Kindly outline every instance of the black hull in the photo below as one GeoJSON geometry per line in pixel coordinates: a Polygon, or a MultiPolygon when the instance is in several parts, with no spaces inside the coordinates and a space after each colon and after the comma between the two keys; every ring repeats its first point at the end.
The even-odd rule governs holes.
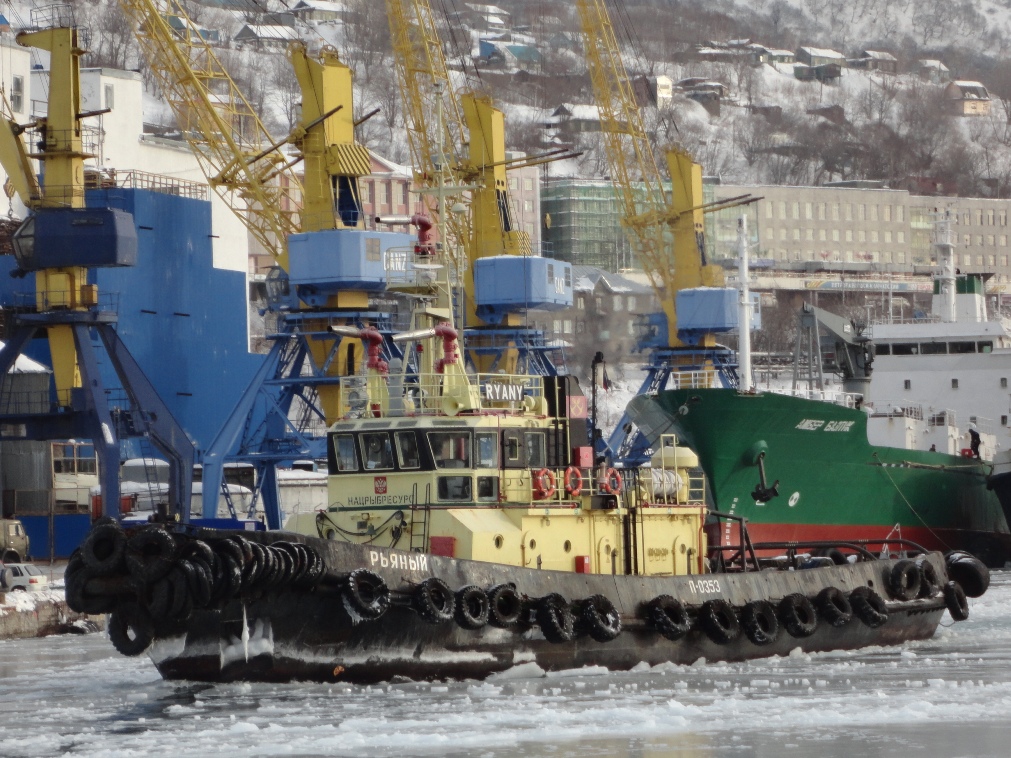
{"type": "MultiPolygon", "coordinates": [[[[692,577],[652,577],[578,574],[520,568],[338,543],[279,533],[243,534],[264,543],[283,539],[308,543],[324,557],[327,574],[312,591],[288,589],[241,602],[232,600],[219,610],[197,610],[185,624],[159,628],[148,653],[165,679],[217,682],[242,681],[305,681],[369,683],[404,677],[416,680],[481,678],[532,661],[547,672],[596,665],[623,671],[641,662],[689,664],[701,658],[711,661],[737,661],[789,653],[794,647],[811,652],[894,644],[932,637],[946,606],[940,594],[928,599],[888,603],[888,621],[874,630],[855,618],[838,629],[821,620],[811,637],[793,638],[783,629],[773,643],[757,647],[744,634],[729,644],[717,644],[696,628],[674,643],[653,630],[641,614],[644,603],[668,593],[692,608],[718,597],[739,608],[756,599],[778,600],[795,592],[812,598],[829,585],[847,592],[869,586],[887,599],[888,580],[894,561],[883,560],[797,571],[769,570],[739,574],[710,574],[692,577]],[[417,584],[430,577],[439,577],[455,590],[470,584],[486,588],[512,581],[521,595],[535,599],[556,592],[573,602],[598,594],[607,597],[620,612],[624,629],[616,639],[602,643],[583,635],[570,642],[550,643],[532,621],[513,629],[464,629],[453,621],[429,625],[407,605],[394,605],[380,619],[355,621],[344,606],[340,581],[352,571],[363,567],[379,573],[396,597],[408,598],[417,584]],[[242,641],[244,624],[250,636],[242,641]]],[[[940,578],[947,575],[940,554],[929,556],[940,578]]],[[[215,531],[198,536],[212,540],[229,534],[215,531]]]]}

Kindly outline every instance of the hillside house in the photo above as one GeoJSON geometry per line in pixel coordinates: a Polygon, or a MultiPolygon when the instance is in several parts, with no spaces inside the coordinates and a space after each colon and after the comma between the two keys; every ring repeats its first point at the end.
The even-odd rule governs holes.
{"type": "Polygon", "coordinates": [[[297,4],[292,7],[290,12],[298,18],[308,22],[338,23],[342,21],[348,9],[344,4],[327,0],[298,0],[297,4]]]}
{"type": "Polygon", "coordinates": [[[922,59],[918,61],[918,74],[923,80],[938,84],[946,82],[950,80],[950,70],[942,61],[935,59],[922,59]]]}
{"type": "Polygon", "coordinates": [[[804,46],[797,49],[795,53],[795,61],[812,68],[830,64],[834,64],[840,67],[846,64],[846,59],[844,55],[836,51],[829,49],[824,49],[804,46]]]}
{"type": "Polygon", "coordinates": [[[848,61],[851,68],[857,68],[867,70],[874,70],[893,75],[898,73],[898,62],[894,55],[883,51],[861,50],[856,58],[848,61]]]}
{"type": "Polygon", "coordinates": [[[461,14],[462,20],[469,28],[481,31],[503,32],[511,29],[512,25],[511,14],[503,9],[492,5],[464,3],[464,9],[461,14]]]}
{"type": "Polygon", "coordinates": [[[989,114],[991,106],[991,99],[987,90],[979,81],[952,81],[944,88],[944,98],[950,113],[961,116],[984,116],[989,114]]]}
{"type": "Polygon", "coordinates": [[[772,64],[793,64],[796,60],[796,56],[794,52],[789,50],[770,48],[763,48],[762,58],[765,63],[772,64]]]}
{"type": "Polygon", "coordinates": [[[832,83],[842,76],[842,66],[838,63],[829,63],[813,66],[798,63],[794,65],[794,72],[795,78],[801,81],[819,81],[823,83],[832,83]]]}
{"type": "Polygon", "coordinates": [[[601,125],[599,111],[596,105],[564,103],[556,108],[545,122],[545,128],[557,128],[560,132],[571,134],[601,131],[601,125]]]}
{"type": "Polygon", "coordinates": [[[664,108],[670,105],[673,95],[673,81],[665,75],[649,77],[638,75],[632,82],[633,90],[640,106],[654,106],[658,108],[664,108]]]}
{"type": "Polygon", "coordinates": [[[258,50],[267,49],[284,50],[290,42],[298,39],[298,33],[294,28],[284,25],[261,25],[247,24],[236,34],[233,40],[236,44],[251,46],[258,50]]]}
{"type": "Polygon", "coordinates": [[[844,107],[838,104],[822,104],[806,110],[807,115],[818,116],[834,124],[842,125],[847,123],[844,107]]]}

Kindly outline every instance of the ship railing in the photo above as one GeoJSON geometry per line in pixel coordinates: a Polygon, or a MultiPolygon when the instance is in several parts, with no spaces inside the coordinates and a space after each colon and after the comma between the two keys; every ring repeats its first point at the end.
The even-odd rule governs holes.
{"type": "Polygon", "coordinates": [[[850,408],[857,408],[861,406],[863,401],[863,396],[858,393],[849,393],[833,390],[798,388],[799,389],[784,388],[782,389],[772,389],[773,393],[811,400],[826,402],[850,408]]]}
{"type": "Polygon", "coordinates": [[[670,382],[672,389],[700,389],[717,387],[717,372],[713,370],[700,370],[692,371],[672,372],[670,376],[670,382]]]}
{"type": "Polygon", "coordinates": [[[387,286],[392,288],[431,289],[440,283],[454,285],[458,284],[458,273],[456,268],[450,264],[449,257],[438,252],[434,254],[417,252],[413,247],[395,247],[386,250],[384,263],[386,274],[387,286]]]}
{"type": "Polygon", "coordinates": [[[164,175],[135,170],[100,169],[102,170],[87,169],[85,176],[85,184],[87,190],[140,189],[192,199],[206,200],[208,196],[208,185],[204,183],[176,178],[164,175]]]}
{"type": "Polygon", "coordinates": [[[873,338],[873,330],[874,326],[885,326],[911,324],[941,323],[941,318],[935,314],[924,314],[920,316],[914,316],[896,317],[889,319],[876,319],[871,321],[865,334],[868,338],[873,338]]]}

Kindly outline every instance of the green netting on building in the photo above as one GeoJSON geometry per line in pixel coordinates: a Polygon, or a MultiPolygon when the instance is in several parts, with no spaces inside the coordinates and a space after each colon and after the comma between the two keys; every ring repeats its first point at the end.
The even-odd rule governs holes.
{"type": "Polygon", "coordinates": [[[541,210],[545,218],[550,218],[550,225],[543,230],[544,253],[576,265],[589,265],[613,272],[636,267],[631,245],[620,223],[620,205],[611,182],[568,178],[548,179],[541,189],[541,210]]]}

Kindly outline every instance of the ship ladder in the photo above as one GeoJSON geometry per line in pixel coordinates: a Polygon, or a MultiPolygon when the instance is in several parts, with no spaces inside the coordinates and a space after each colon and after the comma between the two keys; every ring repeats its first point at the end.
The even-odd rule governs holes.
{"type": "Polygon", "coordinates": [[[410,525],[410,552],[427,552],[428,545],[430,510],[430,498],[426,497],[425,505],[418,505],[416,486],[410,509],[411,516],[410,525]]]}

